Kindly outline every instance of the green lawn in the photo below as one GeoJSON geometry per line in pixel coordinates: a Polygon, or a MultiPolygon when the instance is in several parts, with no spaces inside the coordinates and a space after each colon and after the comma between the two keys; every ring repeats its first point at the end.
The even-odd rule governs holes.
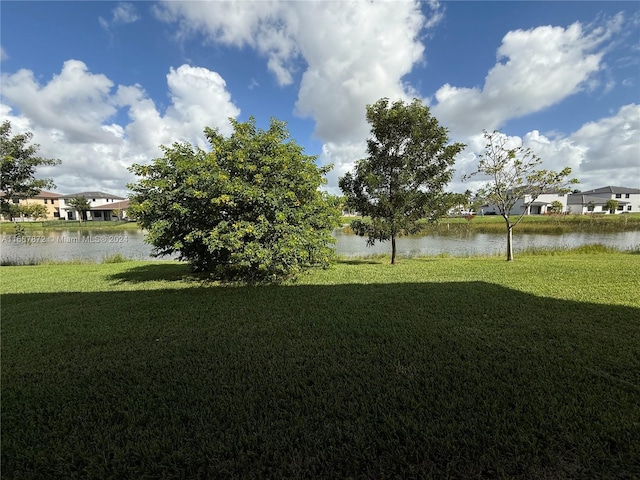
{"type": "Polygon", "coordinates": [[[2,478],[417,478],[640,478],[640,254],[612,253],[595,255],[568,253],[554,256],[521,255],[512,264],[497,258],[429,258],[404,260],[392,267],[385,260],[347,260],[328,270],[313,272],[293,284],[267,287],[220,286],[190,277],[184,264],[165,262],[1,267],[2,319],[2,478]]]}

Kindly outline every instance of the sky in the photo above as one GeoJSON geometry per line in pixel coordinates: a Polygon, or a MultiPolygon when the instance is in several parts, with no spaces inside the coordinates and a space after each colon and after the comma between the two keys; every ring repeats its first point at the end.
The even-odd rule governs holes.
{"type": "Polygon", "coordinates": [[[230,117],[243,122],[253,115],[259,128],[267,129],[272,116],[287,123],[291,136],[320,165],[333,164],[325,188],[338,195],[338,178],[350,170],[355,162],[365,156],[370,126],[365,120],[365,107],[383,97],[408,102],[418,97],[449,132],[450,141],[468,145],[456,160],[454,178],[447,190],[461,192],[482,186],[481,176],[463,182],[463,176],[474,171],[485,143],[482,131],[500,130],[515,145],[524,145],[542,159],[544,168],[558,171],[569,166],[583,191],[608,185],[640,188],[640,2],[500,1],[286,1],[123,2],[93,1],[3,1],[0,5],[0,118],[12,123],[12,134],[32,132],[41,157],[61,159],[61,165],[39,169],[36,176],[53,178],[59,193],[102,191],[127,196],[127,184],[137,180],[127,168],[162,156],[161,146],[183,141],[207,149],[203,131],[206,126],[231,134],[230,117]]]}

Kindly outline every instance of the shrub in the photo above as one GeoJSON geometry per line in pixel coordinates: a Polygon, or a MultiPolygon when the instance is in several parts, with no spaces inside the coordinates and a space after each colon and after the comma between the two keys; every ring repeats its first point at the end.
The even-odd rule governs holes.
{"type": "Polygon", "coordinates": [[[227,138],[207,127],[205,133],[212,147],[211,153],[184,143],[162,148],[166,154],[149,165],[133,165],[130,169],[142,179],[128,187],[133,191],[131,213],[148,232],[146,241],[153,245],[155,256],[177,253],[180,259],[190,262],[194,271],[209,272],[216,279],[236,281],[269,282],[291,277],[312,266],[327,266],[333,257],[331,230],[339,225],[338,200],[319,190],[330,167],[318,168],[315,163],[316,157],[304,155],[302,148],[293,141],[285,142],[289,136],[284,123],[273,119],[267,132],[256,128],[252,117],[249,122],[241,123],[231,120],[235,132],[227,138]]]}

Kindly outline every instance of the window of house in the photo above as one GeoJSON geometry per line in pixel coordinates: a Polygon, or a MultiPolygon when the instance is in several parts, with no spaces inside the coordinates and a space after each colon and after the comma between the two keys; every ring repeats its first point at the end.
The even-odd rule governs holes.
{"type": "Polygon", "coordinates": [[[615,198],[622,198],[622,194],[617,194],[616,193],[615,198]]]}
{"type": "Polygon", "coordinates": [[[95,202],[97,200],[94,198],[93,197],[92,202],[95,202]]]}
{"type": "Polygon", "coordinates": [[[627,211],[631,211],[632,210],[632,206],[630,205],[627,206],[627,211]]]}
{"type": "Polygon", "coordinates": [[[594,211],[594,206],[592,205],[590,205],[587,207],[587,211],[591,211],[590,212],[594,211]]]}
{"type": "Polygon", "coordinates": [[[53,216],[55,217],[53,218],[58,218],[60,217],[60,213],[58,212],[54,212],[53,216]]]}
{"type": "Polygon", "coordinates": [[[559,192],[558,197],[563,197],[566,195],[564,193],[560,193],[559,192]]]}
{"type": "Polygon", "coordinates": [[[622,211],[624,210],[624,206],[623,205],[619,205],[617,208],[618,211],[622,211]]]}
{"type": "Polygon", "coordinates": [[[625,194],[625,198],[628,199],[630,198],[630,194],[625,194]]]}
{"type": "Polygon", "coordinates": [[[96,218],[102,218],[102,212],[100,211],[94,211],[96,212],[92,212],[93,216],[96,218]]]}

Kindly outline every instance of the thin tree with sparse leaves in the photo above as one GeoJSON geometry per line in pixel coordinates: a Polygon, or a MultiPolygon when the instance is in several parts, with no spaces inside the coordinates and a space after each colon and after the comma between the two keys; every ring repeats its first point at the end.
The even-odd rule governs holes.
{"type": "Polygon", "coordinates": [[[479,155],[479,161],[477,170],[463,177],[465,181],[479,174],[490,177],[484,187],[478,190],[477,195],[496,207],[500,215],[504,218],[507,232],[507,261],[513,261],[513,230],[520,222],[533,202],[545,191],[570,192],[569,185],[579,183],[578,179],[568,179],[572,168],[566,167],[559,172],[551,171],[539,168],[543,161],[529,149],[522,146],[510,147],[508,137],[499,131],[488,132],[484,130],[484,136],[487,142],[483,153],[479,155]],[[523,201],[523,208],[521,213],[515,215],[515,221],[511,213],[514,207],[519,201],[523,201]]]}

